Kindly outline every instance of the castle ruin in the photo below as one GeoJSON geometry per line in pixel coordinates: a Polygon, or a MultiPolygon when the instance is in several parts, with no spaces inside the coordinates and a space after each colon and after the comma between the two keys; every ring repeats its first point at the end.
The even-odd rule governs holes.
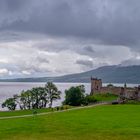
{"type": "Polygon", "coordinates": [[[91,91],[92,95],[94,93],[100,92],[102,89],[102,80],[101,79],[93,78],[91,76],[91,91]]]}
{"type": "Polygon", "coordinates": [[[125,85],[124,83],[124,87],[117,87],[110,84],[107,86],[103,86],[102,83],[102,79],[94,78],[91,77],[91,95],[96,94],[103,93],[101,94],[109,93],[114,94],[119,96],[120,100],[129,99],[136,100],[140,101],[140,86],[132,88],[133,87],[127,87],[126,83],[125,85]]]}

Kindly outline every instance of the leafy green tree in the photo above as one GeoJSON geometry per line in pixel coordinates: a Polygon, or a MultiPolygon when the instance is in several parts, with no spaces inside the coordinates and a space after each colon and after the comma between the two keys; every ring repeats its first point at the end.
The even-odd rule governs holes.
{"type": "Polygon", "coordinates": [[[49,107],[52,108],[52,104],[54,100],[60,99],[60,97],[61,91],[59,91],[55,84],[51,83],[53,82],[49,82],[45,85],[45,89],[48,95],[49,103],[49,107]]]}
{"type": "MultiPolygon", "coordinates": [[[[45,88],[41,87],[38,87],[34,88],[30,89],[32,90],[22,91],[20,97],[20,101],[18,101],[18,105],[19,104],[21,109],[32,109],[45,108],[48,102],[47,91],[46,93],[45,88]]],[[[19,98],[16,98],[16,102],[17,100],[19,98]]],[[[15,97],[17,97],[16,95],[15,97]]]]}
{"type": "Polygon", "coordinates": [[[32,108],[45,108],[48,102],[47,92],[46,92],[45,88],[41,87],[36,87],[38,88],[34,88],[31,90],[32,96],[32,108]]]}
{"type": "Polygon", "coordinates": [[[22,91],[20,97],[20,108],[23,109],[31,109],[31,91],[29,90],[25,91],[22,91]]]}
{"type": "Polygon", "coordinates": [[[22,106],[20,100],[20,95],[16,94],[14,95],[13,96],[13,97],[17,105],[19,105],[20,109],[22,109],[22,106]]]}
{"type": "Polygon", "coordinates": [[[5,101],[4,103],[3,101],[2,108],[6,107],[10,110],[15,110],[17,105],[14,98],[9,98],[5,100],[5,101]]]}
{"type": "Polygon", "coordinates": [[[64,104],[74,106],[79,106],[84,103],[85,94],[84,96],[85,92],[85,88],[84,85],[82,85],[78,86],[69,88],[71,89],[65,90],[65,99],[64,104]]]}
{"type": "Polygon", "coordinates": [[[46,108],[47,104],[49,102],[48,99],[48,95],[47,97],[48,94],[45,89],[44,87],[40,87],[38,88],[39,98],[39,108],[46,108]]]}
{"type": "Polygon", "coordinates": [[[107,87],[114,87],[114,85],[110,83],[110,84],[107,85],[107,87]]]}

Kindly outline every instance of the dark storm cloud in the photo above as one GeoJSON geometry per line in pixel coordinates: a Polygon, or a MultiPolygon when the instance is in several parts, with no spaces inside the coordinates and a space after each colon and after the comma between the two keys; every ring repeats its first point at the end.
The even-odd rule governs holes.
{"type": "Polygon", "coordinates": [[[25,6],[25,4],[26,4],[30,1],[26,0],[1,0],[0,3],[0,8],[4,10],[10,11],[21,10],[19,9],[25,6]]]}
{"type": "Polygon", "coordinates": [[[1,30],[6,30],[23,31],[35,33],[39,33],[56,36],[69,36],[91,39],[104,44],[117,45],[124,45],[132,47],[139,48],[140,30],[139,26],[140,24],[140,16],[139,18],[140,10],[140,1],[138,0],[89,0],[40,0],[42,1],[36,0],[1,0],[0,2],[1,8],[0,12],[3,17],[1,23],[1,30]],[[9,23],[3,23],[7,21],[9,23]]]}

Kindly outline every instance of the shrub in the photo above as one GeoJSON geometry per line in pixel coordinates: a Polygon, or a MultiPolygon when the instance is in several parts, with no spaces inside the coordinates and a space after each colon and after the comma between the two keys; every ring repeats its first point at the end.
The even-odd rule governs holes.
{"type": "Polygon", "coordinates": [[[63,105],[63,109],[66,110],[71,108],[71,106],[67,105],[63,105]]]}
{"type": "Polygon", "coordinates": [[[86,95],[84,104],[86,105],[91,104],[97,102],[97,101],[93,95],[86,95]]]}

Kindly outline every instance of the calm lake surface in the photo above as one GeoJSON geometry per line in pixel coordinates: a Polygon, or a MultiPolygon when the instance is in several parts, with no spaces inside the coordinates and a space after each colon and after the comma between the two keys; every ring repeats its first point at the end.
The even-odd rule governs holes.
{"type": "MultiPolygon", "coordinates": [[[[32,88],[35,87],[45,86],[45,83],[37,83],[21,82],[0,82],[0,110],[6,110],[1,108],[1,103],[6,99],[13,96],[15,94],[20,94],[22,90],[27,90],[32,88]]],[[[61,96],[61,100],[55,101],[53,104],[53,106],[57,106],[61,105],[62,101],[63,101],[65,96],[64,91],[72,86],[74,86],[81,85],[81,84],[85,86],[86,92],[88,95],[90,92],[90,83],[55,83],[58,88],[62,93],[61,96]]],[[[132,87],[139,86],[136,84],[127,84],[127,86],[132,87]]],[[[123,86],[123,84],[114,84],[112,85],[119,86],[123,86]]],[[[102,84],[104,85],[104,86],[108,84],[106,83],[102,84]]]]}

